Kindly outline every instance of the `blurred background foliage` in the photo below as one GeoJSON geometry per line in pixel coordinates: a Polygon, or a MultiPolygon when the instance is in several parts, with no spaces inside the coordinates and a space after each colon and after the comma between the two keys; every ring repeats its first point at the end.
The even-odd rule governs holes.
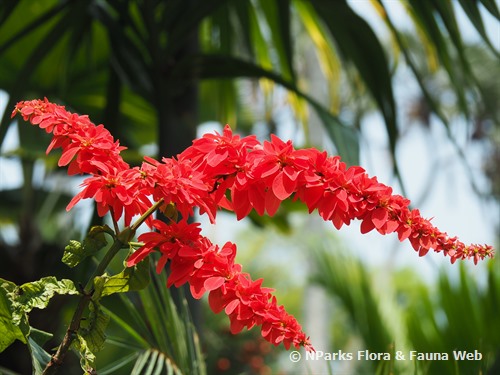
{"type": "Polygon", "coordinates": [[[497,333],[500,328],[500,320],[495,318],[500,308],[500,280],[498,258],[488,263],[484,284],[480,285],[477,275],[462,264],[458,265],[458,275],[455,279],[443,268],[438,271],[437,282],[430,284],[412,269],[398,269],[381,278],[384,270],[370,269],[359,260],[347,255],[340,255],[330,249],[336,244],[324,242],[315,254],[317,270],[311,280],[321,285],[347,313],[346,323],[353,327],[352,333],[344,343],[338,341],[334,346],[348,351],[367,350],[377,353],[402,351],[408,360],[373,363],[369,361],[361,362],[357,373],[380,373],[461,374],[495,374],[500,367],[499,355],[500,339],[497,333]],[[410,349],[421,353],[448,353],[450,361],[410,361],[408,357],[410,349]],[[472,353],[476,350],[483,354],[482,361],[454,361],[452,350],[466,350],[472,353]],[[361,344],[356,342],[356,337],[360,339],[361,344]]]}
{"type": "MultiPolygon", "coordinates": [[[[371,143],[366,121],[375,114],[382,119],[392,174],[400,191],[406,192],[398,161],[398,145],[413,125],[430,130],[432,124],[442,127],[467,173],[475,193],[489,204],[497,205],[500,194],[499,42],[487,28],[487,18],[498,26],[500,15],[496,1],[405,0],[397,3],[410,22],[402,26],[390,8],[396,6],[390,1],[368,0],[360,6],[348,1],[308,0],[134,0],[48,0],[43,2],[6,0],[0,4],[0,86],[5,110],[0,123],[1,164],[0,209],[0,275],[19,284],[51,274],[83,281],[92,265],[71,272],[58,260],[66,241],[86,233],[88,226],[100,222],[90,206],[68,215],[64,209],[78,182],[56,169],[57,156],[44,156],[48,137],[38,130],[10,120],[10,112],[17,101],[45,97],[106,126],[128,149],[124,154],[128,163],[138,164],[144,155],[173,156],[189,145],[200,123],[229,123],[242,134],[255,133],[264,140],[271,132],[295,139],[297,145],[320,147],[339,154],[349,164],[359,164],[360,145],[371,143]],[[461,22],[468,22],[480,37],[473,44],[465,42],[461,22]],[[474,142],[483,149],[479,163],[470,161],[467,148],[474,142]],[[400,92],[413,85],[415,93],[402,102],[400,92]],[[478,169],[488,183],[477,183],[478,169]],[[375,19],[358,10],[370,8],[375,19]]],[[[258,239],[266,243],[266,233],[286,233],[295,245],[304,241],[303,234],[290,221],[303,210],[287,201],[273,220],[252,215],[253,231],[243,243],[254,245],[240,256],[256,276],[263,276],[290,311],[307,316],[311,309],[328,309],[328,301],[302,307],[310,292],[309,273],[337,301],[331,319],[333,341],[328,348],[361,347],[381,351],[393,342],[424,351],[480,347],[488,355],[477,368],[457,368],[455,364],[434,362],[400,370],[421,373],[495,373],[500,356],[497,333],[499,310],[498,260],[488,263],[488,282],[482,284],[460,265],[460,277],[452,281],[444,270],[433,284],[406,270],[382,270],[338,253],[319,241],[305,246],[308,252],[318,248],[316,263],[299,256],[299,249],[281,255],[280,262],[266,261],[258,255],[258,239]],[[380,274],[389,274],[381,284],[373,280],[380,274]],[[288,258],[303,260],[289,273],[294,262],[288,258]]],[[[278,353],[260,340],[257,330],[232,338],[223,317],[191,311],[200,335],[202,356],[181,296],[174,308],[170,292],[153,283],[143,293],[105,305],[113,321],[109,334],[111,343],[100,359],[104,373],[172,371],[187,373],[275,373],[283,368],[294,372],[278,353]],[[124,363],[130,367],[119,369],[113,365],[124,363]]],[[[15,346],[0,355],[0,366],[29,374],[28,352],[15,346]]],[[[52,333],[61,328],[59,319],[46,320],[44,311],[32,317],[32,325],[52,333]]],[[[446,161],[439,161],[428,172],[427,190],[413,200],[417,205],[431,194],[433,181],[446,161]]],[[[66,317],[65,298],[51,303],[49,315],[66,317]]],[[[382,364],[378,371],[391,371],[391,365],[382,364]]],[[[271,253],[293,245],[281,243],[271,253]]],[[[374,369],[349,369],[362,372],[374,369]]]]}

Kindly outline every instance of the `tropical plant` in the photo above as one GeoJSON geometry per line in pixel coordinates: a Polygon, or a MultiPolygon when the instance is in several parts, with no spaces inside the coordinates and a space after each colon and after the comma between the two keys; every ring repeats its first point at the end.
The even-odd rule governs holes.
{"type": "MultiPolygon", "coordinates": [[[[224,208],[235,213],[236,219],[243,219],[254,209],[259,215],[275,215],[282,201],[289,199],[300,200],[312,214],[316,209],[323,220],[330,221],[338,229],[356,219],[361,221],[361,233],[375,230],[381,234],[397,233],[400,241],[408,240],[421,257],[432,249],[449,257],[452,264],[458,260],[473,259],[474,263],[494,255],[492,245],[467,245],[436,228],[415,209],[409,209],[409,199],[392,193],[392,188],[379,182],[358,166],[347,168],[338,156],[332,156],[313,148],[296,150],[291,141],[285,142],[273,134],[270,141],[260,143],[255,136],[239,137],[227,125],[222,134],[205,134],[175,158],[163,158],[161,162],[147,156],[140,167],[132,167],[119,155],[124,149],[103,126],[93,124],[87,116],[69,112],[63,107],[45,99],[19,102],[12,113],[53,135],[46,152],[61,148],[58,166],[67,168],[69,175],[88,174],[79,191],[65,209],[70,210],[83,199],[94,199],[99,217],[109,215],[113,226],[93,226],[82,243],[72,240],[65,249],[62,262],[72,268],[107,248],[85,285],[77,288],[74,281],[50,276],[20,285],[1,278],[1,352],[17,340],[29,345],[34,373],[54,374],[63,363],[70,347],[79,352],[84,373],[95,373],[96,353],[102,349],[106,339],[105,330],[110,318],[103,310],[102,301],[106,296],[145,289],[149,282],[149,255],[158,251],[161,255],[154,266],[160,274],[169,263],[167,287],[189,285],[191,295],[198,300],[207,293],[211,310],[216,313],[224,311],[230,320],[230,332],[235,334],[258,325],[264,339],[272,344],[314,352],[314,348],[297,320],[279,304],[271,289],[262,287],[262,279],[254,281],[235,260],[237,246],[229,241],[220,247],[201,234],[199,223],[188,222],[195,207],[214,224],[218,208],[224,208]],[[79,299],[62,340],[53,354],[49,354],[40,346],[52,335],[31,327],[28,315],[34,308],[45,309],[54,295],[78,295],[79,299]],[[130,249],[123,271],[110,275],[106,270],[122,248],[130,249]],[[151,217],[158,209],[168,220],[162,221],[151,217]],[[147,230],[134,241],[136,232],[145,223],[147,230]],[[112,239],[108,246],[107,235],[112,239]]],[[[189,322],[183,327],[175,327],[177,317],[168,298],[162,300],[153,293],[147,300],[156,302],[151,314],[144,313],[152,323],[161,324],[161,316],[170,320],[165,333],[153,329],[153,350],[146,339],[142,341],[146,349],[133,368],[133,372],[192,371],[203,371],[204,366],[193,361],[200,358],[189,322]],[[165,339],[173,336],[183,344],[173,345],[165,339]],[[168,358],[169,345],[176,358],[168,358]],[[181,333],[191,333],[189,339],[181,333]]]]}
{"type": "Polygon", "coordinates": [[[364,361],[356,363],[365,370],[382,374],[399,373],[430,374],[494,374],[498,371],[500,360],[499,352],[500,340],[496,333],[500,327],[500,320],[497,313],[500,299],[500,278],[498,272],[498,258],[487,263],[485,278],[477,278],[477,273],[460,264],[457,275],[443,268],[439,272],[436,285],[426,281],[413,269],[395,269],[390,273],[384,270],[385,278],[381,278],[379,270],[351,256],[330,250],[333,243],[338,248],[338,241],[325,241],[314,251],[316,271],[311,280],[321,285],[334,300],[338,309],[346,312],[347,320],[336,324],[351,324],[353,336],[360,338],[362,343],[359,347],[348,347],[345,339],[344,346],[333,337],[332,350],[356,351],[360,348],[366,348],[375,353],[391,352],[391,359],[386,361],[364,361]],[[446,353],[447,360],[432,360],[428,354],[446,353]],[[406,356],[404,361],[395,360],[394,354],[399,350],[406,356]],[[472,360],[465,360],[464,352],[474,355],[472,360]]]}
{"type": "Polygon", "coordinates": [[[204,357],[199,339],[191,319],[187,301],[181,293],[180,299],[182,303],[175,303],[169,290],[165,288],[167,282],[164,272],[153,279],[149,285],[134,296],[119,295],[121,303],[117,303],[110,308],[103,307],[104,312],[110,316],[110,332],[116,332],[114,336],[108,335],[107,341],[112,351],[115,346],[123,350],[108,355],[103,349],[101,361],[97,360],[97,364],[102,363],[99,373],[104,374],[128,373],[133,374],[159,374],[163,373],[186,374],[206,374],[204,357]],[[109,358],[117,358],[114,362],[109,363],[109,358]]]}
{"type": "MultiPolygon", "coordinates": [[[[392,89],[392,69],[384,51],[371,26],[354,11],[349,3],[318,0],[237,1],[219,0],[205,2],[173,0],[165,1],[95,1],[77,0],[36,2],[7,0],[0,7],[0,88],[8,94],[7,109],[20,100],[46,96],[106,124],[107,128],[131,149],[123,156],[132,164],[140,163],[145,144],[158,144],[158,155],[173,156],[189,145],[199,122],[207,120],[237,121],[241,129],[245,122],[240,110],[245,102],[238,89],[244,79],[258,80],[266,98],[270,98],[274,82],[290,92],[289,99],[300,119],[305,119],[304,100],[318,113],[339,154],[351,164],[357,164],[358,129],[343,118],[339,104],[340,83],[345,79],[341,69],[349,67],[347,78],[356,93],[367,91],[384,117],[392,155],[396,149],[398,129],[394,95],[392,89]],[[304,29],[315,46],[326,78],[329,82],[327,105],[314,100],[301,75],[300,58],[294,43],[296,31],[304,29]]],[[[19,234],[17,241],[1,241],[1,252],[6,255],[0,272],[19,284],[44,277],[40,270],[55,268],[53,252],[64,252],[59,241],[64,235],[71,236],[67,218],[61,219],[59,212],[67,192],[53,187],[67,184],[50,177],[40,183],[34,176],[43,154],[42,143],[29,127],[19,126],[20,147],[7,156],[22,162],[24,187],[2,191],[2,221],[16,224],[19,234]],[[54,227],[62,228],[57,235],[54,227]]],[[[463,74],[465,87],[474,87],[475,83],[465,60],[455,66],[449,62],[462,51],[461,37],[457,30],[454,8],[434,1],[422,6],[417,0],[405,3],[426,44],[428,55],[446,68],[445,73],[452,84],[463,74]],[[443,34],[451,36],[451,48],[442,48],[443,34]]],[[[498,56],[485,30],[480,10],[485,9],[498,20],[498,10],[494,1],[484,0],[480,2],[459,2],[461,6],[492,50],[498,56]]],[[[434,113],[440,113],[441,102],[429,95],[429,88],[422,82],[423,91],[434,113]]],[[[404,40],[396,37],[401,33],[387,20],[407,61],[411,62],[404,40]]],[[[0,144],[4,141],[10,121],[6,110],[0,124],[0,144]]],[[[467,90],[459,84],[458,103],[468,105],[467,90]]],[[[267,104],[264,119],[271,129],[276,120],[267,104]]],[[[45,171],[53,173],[56,162],[45,162],[45,171]]],[[[68,271],[60,268],[57,273],[65,279],[68,271]]],[[[382,3],[373,2],[385,17],[382,3]]],[[[286,224],[286,214],[280,211],[281,223],[286,224]]],[[[416,78],[422,68],[413,64],[416,78]]],[[[93,224],[100,223],[96,212],[93,224]]]]}

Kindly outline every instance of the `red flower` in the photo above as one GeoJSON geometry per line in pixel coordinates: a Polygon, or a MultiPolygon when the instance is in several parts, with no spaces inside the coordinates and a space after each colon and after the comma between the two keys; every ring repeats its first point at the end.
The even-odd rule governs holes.
{"type": "Polygon", "coordinates": [[[153,225],[159,232],[146,233],[139,236],[139,240],[144,241],[144,245],[128,258],[127,266],[134,266],[157,248],[162,255],[157,265],[157,273],[170,261],[170,272],[167,282],[167,286],[174,285],[178,287],[188,282],[193,297],[200,298],[208,291],[210,305],[213,311],[217,313],[223,310],[229,316],[231,332],[238,333],[245,327],[249,329],[256,325],[261,325],[264,338],[276,345],[282,342],[288,349],[292,344],[297,348],[304,346],[309,350],[313,350],[309,342],[299,325],[293,317],[285,312],[283,307],[277,307],[275,298],[270,294],[272,290],[261,286],[262,280],[252,281],[249,275],[242,272],[242,267],[234,262],[236,254],[236,246],[229,242],[221,247],[213,244],[207,239],[200,235],[199,224],[189,224],[184,220],[178,223],[173,222],[168,225],[160,221],[154,220],[153,225]]]}
{"type": "Polygon", "coordinates": [[[297,348],[303,346],[310,351],[314,350],[309,343],[309,339],[305,337],[300,326],[294,317],[286,312],[283,306],[278,306],[275,298],[273,297],[272,301],[266,306],[265,310],[266,313],[262,327],[262,334],[264,338],[275,345],[283,344],[287,350],[293,345],[297,348]]]}
{"type": "Polygon", "coordinates": [[[99,167],[105,174],[87,178],[80,186],[85,187],[71,200],[66,209],[68,211],[77,203],[82,199],[88,198],[92,198],[96,201],[97,209],[99,216],[104,216],[107,212],[111,211],[113,219],[117,221],[125,214],[124,218],[125,226],[129,225],[133,216],[144,213],[152,205],[145,194],[141,193],[137,187],[140,182],[141,175],[138,168],[123,170],[119,171],[112,167],[109,168],[103,164],[99,167]]]}
{"type": "Polygon", "coordinates": [[[242,138],[238,135],[233,135],[230,126],[226,125],[221,136],[219,133],[211,134],[205,134],[203,137],[193,141],[193,145],[188,148],[179,155],[179,160],[190,160],[194,168],[199,171],[203,171],[206,176],[226,176],[238,172],[239,167],[243,166],[246,162],[246,156],[247,152],[260,144],[254,135],[242,138]]]}
{"type": "Polygon", "coordinates": [[[204,181],[202,174],[198,171],[193,169],[189,160],[185,160],[179,161],[173,158],[163,158],[161,163],[149,157],[145,157],[146,163],[144,163],[142,168],[145,181],[143,185],[149,194],[152,194],[156,201],[163,199],[168,203],[173,202],[176,206],[177,210],[186,218],[194,214],[193,207],[200,207],[200,214],[206,213],[213,223],[215,219],[217,205],[209,194],[209,187],[204,181]]]}
{"type": "Polygon", "coordinates": [[[265,141],[263,145],[263,154],[258,159],[254,159],[254,163],[253,174],[256,179],[262,179],[266,186],[270,187],[274,195],[278,200],[282,201],[287,198],[296,191],[299,178],[302,172],[308,168],[309,164],[309,160],[311,152],[308,150],[295,150],[291,142],[292,141],[284,142],[274,135],[271,135],[271,142],[265,141]]]}
{"type": "Polygon", "coordinates": [[[347,167],[338,156],[329,157],[326,153],[313,149],[295,150],[291,141],[285,142],[272,134],[271,141],[261,145],[254,136],[244,137],[233,135],[228,125],[224,129],[223,134],[205,135],[176,158],[163,158],[162,163],[147,157],[140,168],[130,168],[119,155],[123,148],[102,125],[96,126],[86,117],[71,113],[46,99],[21,102],[16,105],[12,115],[20,113],[24,119],[54,135],[47,151],[62,147],[59,166],[68,166],[68,174],[87,173],[92,175],[83,182],[81,190],[67,206],[68,211],[81,199],[94,198],[100,217],[110,212],[116,223],[124,215],[125,225],[129,225],[133,216],[144,213],[151,205],[150,196],[156,201],[163,200],[166,208],[173,204],[181,215],[181,221],[169,223],[149,220],[149,224],[158,231],[142,234],[138,239],[145,242],[127,261],[128,266],[135,265],[156,249],[162,254],[156,268],[159,273],[170,260],[170,270],[167,286],[189,284],[194,298],[200,298],[208,291],[210,306],[214,312],[224,311],[229,317],[233,334],[257,325],[262,327],[262,336],[275,345],[282,343],[286,348],[303,346],[308,350],[313,350],[297,321],[278,305],[270,290],[261,286],[262,280],[253,281],[249,275],[242,272],[242,266],[235,263],[236,246],[230,242],[219,248],[200,234],[199,224],[188,224],[187,220],[196,206],[214,222],[217,206],[234,211],[238,219],[245,217],[254,209],[259,214],[274,215],[283,200],[292,197],[305,203],[310,213],[316,209],[323,219],[331,222],[338,229],[356,219],[361,220],[361,232],[365,233],[375,229],[382,234],[396,232],[400,241],[408,240],[421,257],[432,249],[450,257],[452,264],[458,259],[473,259],[475,264],[481,259],[493,256],[493,247],[486,245],[467,245],[437,229],[415,209],[409,210],[410,200],[393,193],[391,188],[368,176],[361,167],[347,167]]]}
{"type": "Polygon", "coordinates": [[[203,179],[210,188],[210,193],[215,203],[219,204],[228,209],[233,209],[230,202],[225,199],[225,193],[237,181],[239,186],[246,185],[249,180],[248,176],[250,165],[248,157],[250,153],[254,154],[256,146],[261,146],[255,136],[249,136],[242,138],[238,135],[233,135],[230,127],[226,124],[222,135],[217,133],[213,134],[206,134],[201,138],[193,141],[193,145],[188,148],[180,154],[178,158],[180,162],[189,161],[193,169],[201,172],[203,179]]]}
{"type": "Polygon", "coordinates": [[[92,125],[78,128],[71,134],[66,137],[67,141],[63,147],[63,152],[58,164],[60,166],[65,166],[69,164],[68,169],[68,175],[85,173],[90,174],[96,174],[106,172],[101,169],[101,165],[114,166],[118,169],[129,169],[128,163],[127,165],[118,154],[126,148],[119,146],[119,142],[115,142],[108,130],[103,127],[103,125],[96,126],[92,125]]]}
{"type": "MultiPolygon", "coordinates": [[[[189,281],[191,289],[191,294],[198,299],[202,297],[207,292],[220,288],[225,282],[241,272],[241,266],[234,263],[236,252],[236,246],[229,242],[221,248],[208,242],[207,247],[197,254],[197,258],[194,264],[195,268],[189,281]]],[[[180,256],[185,255],[181,253],[180,256]]]]}
{"type": "Polygon", "coordinates": [[[57,165],[64,166],[69,164],[68,171],[70,175],[83,173],[96,174],[103,172],[100,168],[101,164],[111,165],[120,170],[129,168],[128,164],[124,162],[119,154],[126,147],[121,147],[118,141],[115,142],[108,130],[102,125],[96,126],[89,120],[88,116],[82,116],[66,111],[65,107],[51,103],[46,98],[42,100],[35,100],[17,103],[11,117],[20,112],[24,120],[29,120],[32,124],[37,125],[48,133],[53,133],[53,138],[47,149],[47,154],[54,148],[62,148],[62,155],[57,165]]]}
{"type": "Polygon", "coordinates": [[[157,272],[160,273],[168,261],[176,256],[178,251],[184,247],[197,248],[200,244],[201,239],[200,232],[199,223],[189,223],[184,220],[177,223],[173,222],[167,224],[159,220],[153,220],[151,224],[159,232],[150,232],[142,234],[137,238],[145,244],[135,251],[127,260],[127,266],[130,267],[136,265],[157,248],[162,255],[157,266],[157,272]]]}

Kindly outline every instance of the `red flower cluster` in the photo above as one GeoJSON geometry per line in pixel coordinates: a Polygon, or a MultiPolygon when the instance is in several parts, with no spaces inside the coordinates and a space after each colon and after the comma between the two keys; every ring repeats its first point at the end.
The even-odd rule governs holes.
{"type": "Polygon", "coordinates": [[[136,189],[141,183],[141,173],[137,168],[133,169],[121,158],[120,152],[126,148],[119,145],[103,125],[94,125],[87,116],[82,116],[66,111],[64,107],[45,100],[36,100],[17,103],[11,117],[20,113],[24,119],[54,135],[46,153],[55,148],[62,148],[62,154],[58,163],[59,167],[68,165],[68,174],[88,174],[93,175],[82,183],[84,189],[72,199],[67,207],[68,211],[80,200],[86,198],[95,198],[99,215],[103,216],[110,211],[115,222],[124,214],[125,224],[129,225],[132,217],[146,211],[151,204],[146,194],[136,189]]]}
{"type": "Polygon", "coordinates": [[[233,135],[227,125],[222,135],[206,135],[194,141],[192,145],[177,157],[180,162],[191,163],[192,168],[200,172],[205,183],[213,187],[213,199],[220,206],[234,211],[238,219],[245,218],[253,208],[260,216],[266,212],[271,216],[275,214],[281,202],[291,196],[304,202],[310,213],[316,209],[324,221],[331,221],[337,229],[350,224],[352,219],[362,220],[361,229],[363,234],[375,229],[382,234],[396,232],[401,241],[409,239],[414,249],[422,256],[432,249],[450,257],[452,264],[458,259],[473,259],[475,263],[484,258],[493,256],[493,248],[488,245],[466,245],[454,237],[449,236],[432,225],[430,220],[422,218],[418,210],[409,208],[410,201],[402,196],[392,194],[392,188],[377,181],[376,177],[369,177],[363,168],[356,166],[348,168],[337,156],[330,156],[313,148],[295,150],[291,141],[285,142],[273,135],[270,141],[265,141],[262,146],[253,136],[242,138],[233,135]],[[231,200],[225,199],[225,192],[229,188],[231,200]]]}
{"type": "MultiPolygon", "coordinates": [[[[230,319],[232,333],[239,333],[245,326],[249,329],[256,325],[262,325],[262,336],[275,345],[283,343],[286,348],[304,346],[308,351],[313,349],[295,318],[287,313],[283,306],[279,306],[268,288],[261,287],[262,280],[253,281],[247,273],[243,273],[241,265],[234,263],[236,248],[235,244],[227,243],[221,248],[200,235],[199,224],[188,224],[186,218],[193,214],[193,208],[197,207],[214,222],[218,204],[223,198],[223,192],[236,180],[231,176],[213,186],[214,180],[208,181],[200,166],[215,173],[227,173],[227,168],[238,168],[238,155],[233,155],[231,146],[224,153],[224,145],[215,150],[207,165],[195,157],[182,159],[163,158],[162,163],[147,157],[140,168],[132,168],[120,158],[119,152],[123,149],[101,125],[95,127],[86,116],[80,116],[67,112],[64,107],[51,103],[46,99],[18,103],[11,116],[21,113],[24,119],[54,135],[47,152],[59,147],[63,149],[59,163],[60,167],[69,164],[70,174],[92,174],[82,184],[83,189],[69,203],[67,210],[71,209],[80,199],[92,198],[97,202],[98,215],[103,216],[110,211],[115,222],[124,216],[125,225],[129,225],[133,216],[145,213],[152,205],[149,197],[173,204],[184,219],[166,224],[154,219],[146,223],[158,231],[142,234],[138,239],[146,243],[127,260],[128,267],[137,264],[157,247],[162,255],[157,265],[157,272],[161,272],[169,260],[171,272],[168,278],[168,286],[180,286],[188,282],[194,298],[200,298],[208,291],[211,309],[217,313],[224,310],[230,319]]],[[[217,141],[217,136],[207,136],[208,146],[217,141]]],[[[248,146],[259,144],[255,139],[248,146]]],[[[231,174],[236,174],[236,169],[232,169],[231,174]]]]}
{"type": "Polygon", "coordinates": [[[261,287],[261,280],[252,281],[248,274],[242,273],[240,265],[233,263],[237,247],[229,242],[220,248],[201,235],[197,224],[189,224],[184,220],[193,214],[193,208],[197,207],[214,222],[218,207],[234,211],[238,219],[245,218],[254,208],[258,214],[274,215],[283,200],[290,198],[302,201],[311,213],[316,210],[325,221],[330,221],[338,229],[356,219],[362,221],[361,228],[362,234],[375,229],[382,234],[396,232],[401,242],[407,238],[421,257],[431,249],[450,257],[452,264],[458,259],[473,259],[475,264],[481,259],[493,256],[493,247],[486,245],[467,245],[437,229],[415,209],[409,209],[409,199],[392,194],[392,189],[371,177],[360,167],[347,167],[338,156],[330,156],[313,148],[296,150],[290,141],[285,142],[275,136],[262,144],[253,136],[240,138],[227,125],[222,134],[210,134],[194,141],[192,145],[175,158],[163,158],[161,162],[147,157],[141,167],[132,168],[119,156],[123,148],[102,125],[93,125],[88,118],[67,112],[63,106],[54,104],[45,99],[17,103],[12,116],[20,112],[24,119],[54,135],[47,151],[61,147],[60,166],[68,165],[68,174],[91,174],[82,184],[83,189],[67,206],[68,211],[81,199],[94,198],[100,216],[110,212],[115,223],[122,217],[128,227],[133,216],[145,213],[152,205],[152,201],[164,200],[165,208],[173,205],[183,218],[180,222],[167,224],[150,220],[146,223],[159,231],[143,234],[138,238],[146,243],[128,259],[128,266],[135,265],[156,248],[163,254],[156,268],[159,273],[167,262],[171,262],[168,286],[190,283],[192,295],[199,299],[205,292],[209,292],[210,307],[216,312],[224,310],[231,320],[231,330],[235,332],[261,324],[263,336],[274,344],[301,346],[312,349],[296,320],[277,304],[269,289],[261,287]]]}
{"type": "Polygon", "coordinates": [[[138,263],[156,249],[162,254],[157,266],[157,273],[161,272],[169,260],[171,271],[166,285],[179,287],[187,282],[190,286],[192,295],[199,300],[208,291],[210,307],[216,314],[224,310],[230,320],[230,329],[233,334],[239,333],[245,327],[249,329],[256,325],[262,326],[262,334],[264,338],[275,345],[282,343],[288,350],[292,344],[297,348],[303,346],[308,350],[312,350],[312,346],[294,317],[288,314],[282,306],[278,306],[276,300],[271,294],[271,289],[261,287],[262,279],[253,282],[249,274],[243,273],[241,265],[235,263],[236,246],[229,242],[221,247],[213,244],[206,238],[200,235],[199,223],[189,224],[184,220],[167,224],[155,219],[152,224],[158,231],[139,235],[138,240],[145,243],[126,261],[129,267],[138,263]]]}

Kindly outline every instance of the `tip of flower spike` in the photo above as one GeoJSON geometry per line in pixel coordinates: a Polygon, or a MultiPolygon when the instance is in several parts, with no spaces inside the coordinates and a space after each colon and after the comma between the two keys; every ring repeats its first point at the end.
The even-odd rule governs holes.
{"type": "Polygon", "coordinates": [[[308,352],[316,352],[316,351],[310,342],[310,340],[308,336],[305,341],[301,343],[300,343],[303,348],[308,352]]]}

